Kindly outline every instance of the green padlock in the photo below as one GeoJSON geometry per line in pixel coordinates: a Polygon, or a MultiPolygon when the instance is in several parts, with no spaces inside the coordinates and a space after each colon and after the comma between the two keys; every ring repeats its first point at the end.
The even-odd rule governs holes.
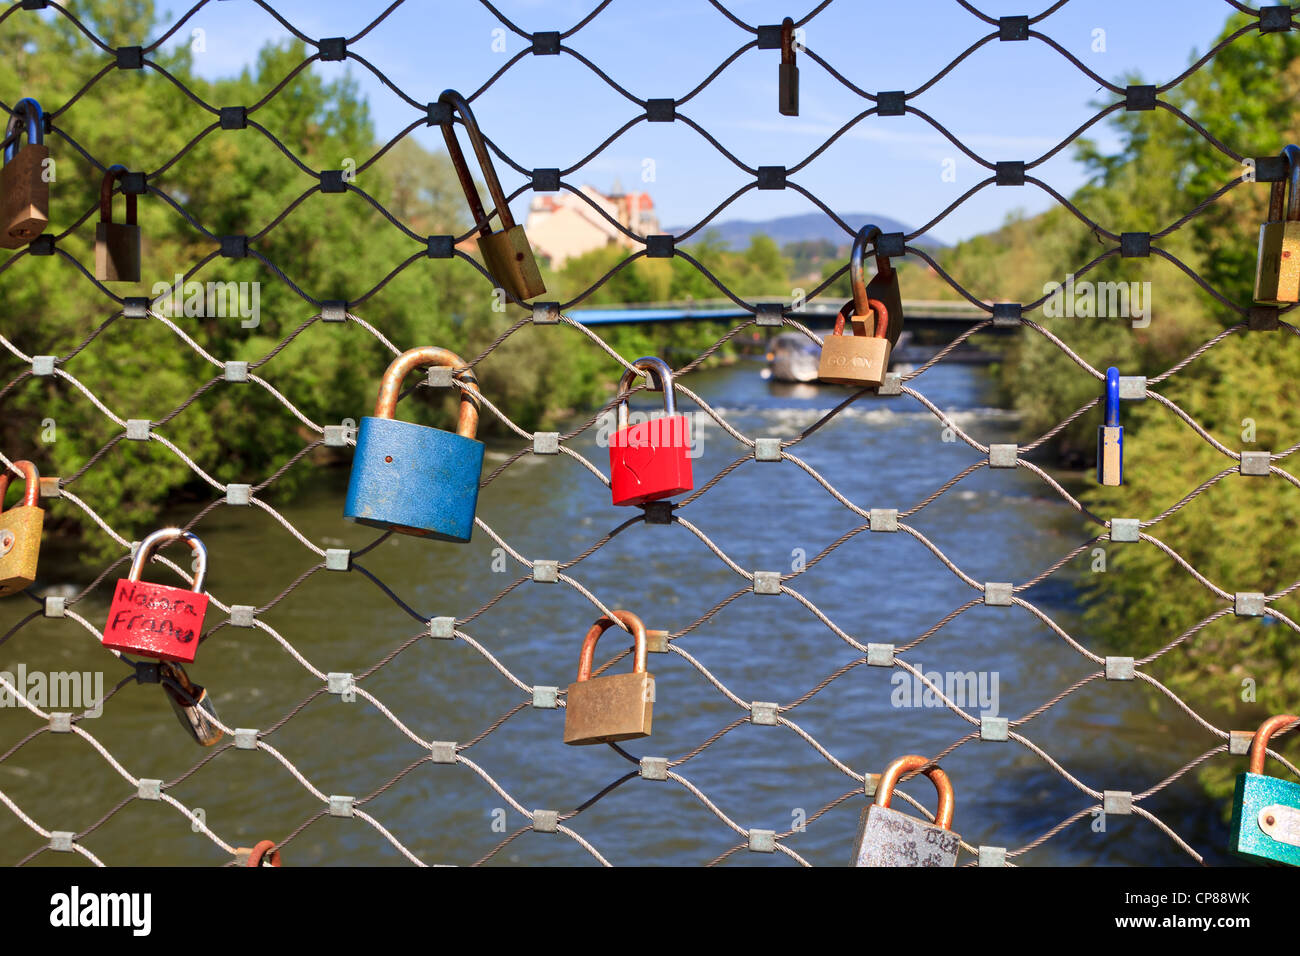
{"type": "Polygon", "coordinates": [[[1250,751],[1249,771],[1238,776],[1236,784],[1231,828],[1232,838],[1231,849],[1241,855],[1277,863],[1300,866],[1300,784],[1263,775],[1267,744],[1272,735],[1300,719],[1293,715],[1277,715],[1266,720],[1254,736],[1250,751]]]}

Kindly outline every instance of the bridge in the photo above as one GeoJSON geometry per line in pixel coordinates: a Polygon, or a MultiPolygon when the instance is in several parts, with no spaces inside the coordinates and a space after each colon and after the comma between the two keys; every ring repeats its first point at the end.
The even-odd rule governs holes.
{"type": "MultiPolygon", "coordinates": [[[[752,313],[725,299],[670,303],[657,303],[566,310],[565,314],[575,321],[588,326],[685,321],[705,321],[738,322],[750,317],[752,313]]],[[[991,318],[991,313],[966,301],[904,300],[903,305],[906,327],[913,330],[942,330],[953,333],[991,318]]],[[[794,312],[793,316],[813,328],[830,328],[841,306],[833,299],[806,303],[802,309],[794,312]]],[[[990,331],[1004,333],[1015,329],[1006,327],[990,327],[990,331]]],[[[779,295],[757,301],[785,301],[779,295]]]]}

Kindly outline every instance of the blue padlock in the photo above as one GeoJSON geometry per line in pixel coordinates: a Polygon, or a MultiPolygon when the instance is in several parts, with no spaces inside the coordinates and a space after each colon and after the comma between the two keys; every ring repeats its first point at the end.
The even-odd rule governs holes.
{"type": "Polygon", "coordinates": [[[1120,422],[1120,376],[1117,368],[1111,366],[1107,371],[1104,407],[1105,411],[1104,424],[1098,429],[1097,479],[1100,484],[1108,486],[1118,486],[1123,484],[1123,448],[1124,430],[1120,422]]]}
{"type": "Polygon", "coordinates": [[[402,381],[412,369],[428,366],[466,367],[466,363],[456,354],[438,347],[423,347],[406,351],[390,365],[383,378],[373,417],[362,417],[343,517],[365,525],[406,534],[468,543],[473,529],[485,446],[475,438],[478,420],[478,382],[468,368],[457,376],[463,385],[456,433],[393,419],[402,381]]]}

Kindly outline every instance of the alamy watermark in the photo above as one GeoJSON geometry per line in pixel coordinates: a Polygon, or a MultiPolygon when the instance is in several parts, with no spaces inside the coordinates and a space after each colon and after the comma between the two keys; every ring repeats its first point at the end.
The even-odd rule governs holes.
{"type": "Polygon", "coordinates": [[[1043,293],[1050,297],[1043,303],[1043,315],[1048,318],[1119,318],[1132,319],[1132,328],[1145,328],[1150,325],[1151,282],[1106,282],[1076,281],[1073,274],[1068,274],[1064,284],[1053,281],[1044,284],[1043,293]]]}
{"type": "Polygon", "coordinates": [[[11,670],[0,670],[0,707],[23,707],[18,694],[33,706],[43,710],[71,711],[83,710],[85,717],[96,718],[102,715],[104,695],[104,672],[52,671],[28,670],[25,664],[20,663],[11,670]]]}
{"type": "Polygon", "coordinates": [[[260,323],[260,282],[185,282],[182,275],[176,274],[174,283],[158,282],[152,287],[152,309],[162,315],[175,318],[182,317],[221,318],[240,317],[242,328],[256,328],[260,323]]]}
{"type": "Polygon", "coordinates": [[[986,717],[997,717],[1000,704],[1000,680],[998,671],[926,672],[919,663],[915,668],[924,675],[925,681],[911,672],[899,670],[891,674],[891,683],[894,687],[890,697],[891,705],[897,708],[932,707],[948,707],[949,703],[963,709],[976,710],[986,717]],[[927,681],[934,687],[927,686],[927,681]]]}
{"type": "MultiPolygon", "coordinates": [[[[681,412],[668,416],[661,412],[630,411],[627,416],[627,427],[630,431],[624,440],[629,447],[646,447],[658,449],[683,448],[687,458],[696,459],[702,456],[704,412],[681,412]]],[[[601,447],[609,447],[612,437],[619,429],[617,415],[611,410],[598,418],[597,444],[601,447]]]]}

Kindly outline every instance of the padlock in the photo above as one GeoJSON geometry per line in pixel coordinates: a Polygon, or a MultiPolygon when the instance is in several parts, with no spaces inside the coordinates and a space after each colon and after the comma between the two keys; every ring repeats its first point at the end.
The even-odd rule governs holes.
{"type": "Polygon", "coordinates": [[[1268,219],[1260,228],[1254,301],[1259,304],[1280,306],[1300,301],[1300,148],[1288,144],[1281,153],[1289,170],[1286,181],[1275,181],[1271,186],[1268,219]]]}
{"type": "Polygon", "coordinates": [[[245,867],[281,867],[281,860],[280,851],[272,841],[264,840],[258,843],[252,848],[241,847],[236,849],[236,861],[238,865],[245,867]]]}
{"type": "Polygon", "coordinates": [[[861,387],[879,386],[888,370],[891,353],[901,332],[902,322],[901,296],[896,273],[887,256],[876,254],[877,272],[869,284],[865,282],[864,267],[867,245],[879,239],[881,231],[876,225],[868,225],[857,233],[851,252],[849,270],[853,298],[840,310],[832,335],[824,340],[817,377],[822,381],[861,387]],[[851,320],[852,336],[843,335],[846,320],[851,320]]]}
{"type": "Polygon", "coordinates": [[[102,181],[100,196],[100,209],[101,219],[96,228],[95,263],[95,277],[101,281],[139,282],[141,269],[141,235],[137,220],[137,195],[126,194],[125,224],[112,223],[112,195],[114,182],[124,177],[128,171],[123,165],[115,164],[108,169],[102,181]]]}
{"type": "Polygon", "coordinates": [[[882,303],[888,315],[888,326],[885,334],[891,349],[896,348],[904,323],[904,315],[898,274],[889,257],[876,252],[876,272],[861,294],[857,291],[862,285],[866,248],[869,243],[878,243],[883,233],[877,225],[869,224],[861,229],[856,237],[850,263],[850,274],[854,289],[855,313],[858,306],[866,304],[858,300],[875,300],[882,303]]]}
{"type": "Polygon", "coordinates": [[[215,708],[205,688],[192,682],[181,665],[177,663],[161,663],[159,667],[160,682],[179,721],[194,740],[202,746],[209,747],[219,742],[224,735],[219,725],[215,708]]]}
{"type": "Polygon", "coordinates": [[[11,479],[10,471],[0,466],[0,597],[16,593],[31,585],[35,580],[42,534],[44,511],[38,504],[40,481],[38,470],[32,462],[24,460],[14,462],[14,467],[25,475],[25,489],[21,504],[3,511],[3,504],[11,479]]]}
{"type": "Polygon", "coordinates": [[[414,368],[428,366],[464,367],[466,363],[456,354],[438,347],[423,347],[406,351],[389,366],[383,378],[373,417],[361,418],[343,517],[369,526],[405,534],[466,543],[472,536],[485,446],[475,438],[478,420],[478,385],[472,370],[466,369],[457,376],[463,384],[456,433],[393,419],[403,378],[414,368]]]}
{"type": "Polygon", "coordinates": [[[30,98],[23,98],[16,104],[7,124],[3,157],[4,165],[0,175],[0,248],[18,248],[27,244],[42,233],[48,221],[49,199],[49,185],[44,176],[49,150],[43,143],[44,115],[38,102],[30,98]],[[17,148],[25,122],[28,144],[17,148]]]}
{"type": "Polygon", "coordinates": [[[781,27],[781,63],[779,69],[779,111],[782,115],[797,116],[799,112],[799,74],[795,59],[794,41],[793,37],[794,27],[793,20],[788,17],[783,20],[781,27]]]}
{"type": "Polygon", "coordinates": [[[893,761],[879,779],[874,803],[864,811],[859,824],[854,862],[854,866],[887,867],[955,867],[961,838],[951,830],[954,812],[954,792],[947,775],[936,765],[924,771],[939,792],[935,823],[931,824],[890,808],[894,788],[905,773],[926,767],[929,761],[920,755],[908,755],[893,761]]]}
{"type": "Polygon", "coordinates": [[[647,634],[641,619],[631,612],[617,610],[613,615],[631,630],[635,646],[633,672],[591,678],[595,647],[600,637],[608,628],[617,626],[613,619],[601,616],[587,632],[582,646],[577,680],[567,688],[564,742],[573,746],[614,742],[645,737],[651,734],[656,679],[647,670],[647,634]]]}
{"type": "Polygon", "coordinates": [[[1104,424],[1098,429],[1097,479],[1100,484],[1107,486],[1118,486],[1123,484],[1123,448],[1124,430],[1120,423],[1119,373],[1117,368],[1111,367],[1107,369],[1104,424]]]}
{"type": "Polygon", "coordinates": [[[207,566],[207,551],[198,536],[175,527],[156,531],[146,537],[139,545],[127,578],[118,580],[102,639],[103,647],[164,661],[189,663],[194,660],[209,599],[203,590],[207,566]],[[156,549],[179,538],[184,540],[194,553],[196,568],[191,589],[139,581],[142,571],[156,549]]]}
{"type": "Polygon", "coordinates": [[[1300,866],[1300,784],[1264,775],[1266,749],[1271,736],[1300,719],[1293,715],[1277,715],[1266,720],[1255,734],[1250,748],[1248,772],[1239,775],[1236,782],[1231,827],[1231,849],[1238,854],[1277,863],[1300,866]]]}
{"type": "Polygon", "coordinates": [[[616,430],[609,440],[611,488],[613,504],[635,506],[670,497],[693,488],[689,417],[676,414],[671,368],[662,359],[650,356],[637,359],[632,367],[648,371],[651,385],[663,391],[666,414],[632,426],[628,425],[628,393],[637,377],[633,370],[626,371],[620,380],[616,430]]]}
{"type": "Polygon", "coordinates": [[[475,118],[466,100],[456,90],[446,90],[439,96],[439,102],[448,104],[454,112],[459,114],[469,137],[502,227],[501,232],[492,232],[488,215],[484,211],[474,182],[454,132],[453,122],[449,120],[442,128],[448,151],[479,233],[478,246],[488,272],[503,289],[516,299],[524,300],[546,292],[534,254],[522,226],[515,224],[486,145],[475,118]]]}

